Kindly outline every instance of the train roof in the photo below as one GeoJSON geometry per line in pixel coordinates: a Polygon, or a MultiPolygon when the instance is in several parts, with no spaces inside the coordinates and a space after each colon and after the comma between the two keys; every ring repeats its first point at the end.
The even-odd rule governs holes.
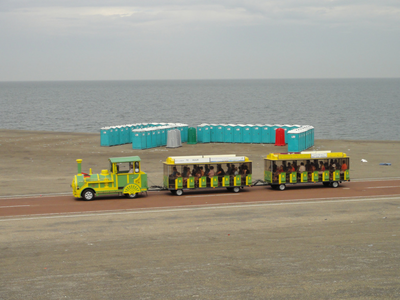
{"type": "Polygon", "coordinates": [[[341,152],[321,151],[301,151],[303,152],[287,153],[271,153],[264,159],[273,160],[292,160],[313,159],[334,158],[344,158],[348,157],[345,153],[341,152]]]}
{"type": "Polygon", "coordinates": [[[141,161],[141,160],[139,156],[130,156],[128,157],[122,157],[110,158],[108,159],[112,162],[110,163],[121,163],[137,161],[141,161]]]}
{"type": "Polygon", "coordinates": [[[202,163],[218,163],[241,162],[250,162],[250,160],[245,156],[237,156],[234,154],[227,154],[223,155],[208,155],[186,156],[174,156],[168,157],[164,163],[167,164],[190,164],[195,163],[193,164],[202,163]]]}

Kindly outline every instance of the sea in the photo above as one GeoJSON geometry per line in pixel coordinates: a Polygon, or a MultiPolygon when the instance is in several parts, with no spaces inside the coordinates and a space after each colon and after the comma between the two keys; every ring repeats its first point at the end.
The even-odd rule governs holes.
{"type": "Polygon", "coordinates": [[[232,80],[147,80],[125,81],[60,81],[38,82],[0,82],[0,128],[5,129],[31,130],[65,132],[99,132],[101,127],[137,123],[184,123],[194,127],[202,123],[217,124],[273,124],[314,125],[316,139],[364,140],[400,140],[400,78],[386,79],[276,79],[232,80]]]}

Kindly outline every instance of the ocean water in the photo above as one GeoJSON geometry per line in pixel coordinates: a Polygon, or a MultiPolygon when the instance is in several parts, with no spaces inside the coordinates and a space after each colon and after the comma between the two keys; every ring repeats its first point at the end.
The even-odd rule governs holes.
{"type": "Polygon", "coordinates": [[[315,126],[315,139],[396,140],[400,140],[400,79],[279,79],[273,80],[174,80],[152,81],[76,81],[54,82],[0,82],[0,128],[14,129],[76,132],[99,132],[101,127],[146,122],[175,122],[186,123],[192,126],[204,123],[263,124],[294,124],[315,126]]]}

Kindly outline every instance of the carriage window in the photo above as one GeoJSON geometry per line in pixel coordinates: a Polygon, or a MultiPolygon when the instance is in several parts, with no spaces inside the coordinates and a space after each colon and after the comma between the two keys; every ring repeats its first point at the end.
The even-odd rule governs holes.
{"type": "Polygon", "coordinates": [[[139,168],[139,163],[137,160],[135,163],[135,173],[139,173],[140,169],[139,168]]]}

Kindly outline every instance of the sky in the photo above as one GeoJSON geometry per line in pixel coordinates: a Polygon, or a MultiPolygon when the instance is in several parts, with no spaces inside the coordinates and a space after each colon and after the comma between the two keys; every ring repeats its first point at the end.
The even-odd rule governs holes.
{"type": "Polygon", "coordinates": [[[400,0],[196,0],[173,0],[169,1],[153,0],[33,0],[0,0],[0,81],[96,80],[210,79],[313,78],[373,78],[400,77],[400,0]]]}

